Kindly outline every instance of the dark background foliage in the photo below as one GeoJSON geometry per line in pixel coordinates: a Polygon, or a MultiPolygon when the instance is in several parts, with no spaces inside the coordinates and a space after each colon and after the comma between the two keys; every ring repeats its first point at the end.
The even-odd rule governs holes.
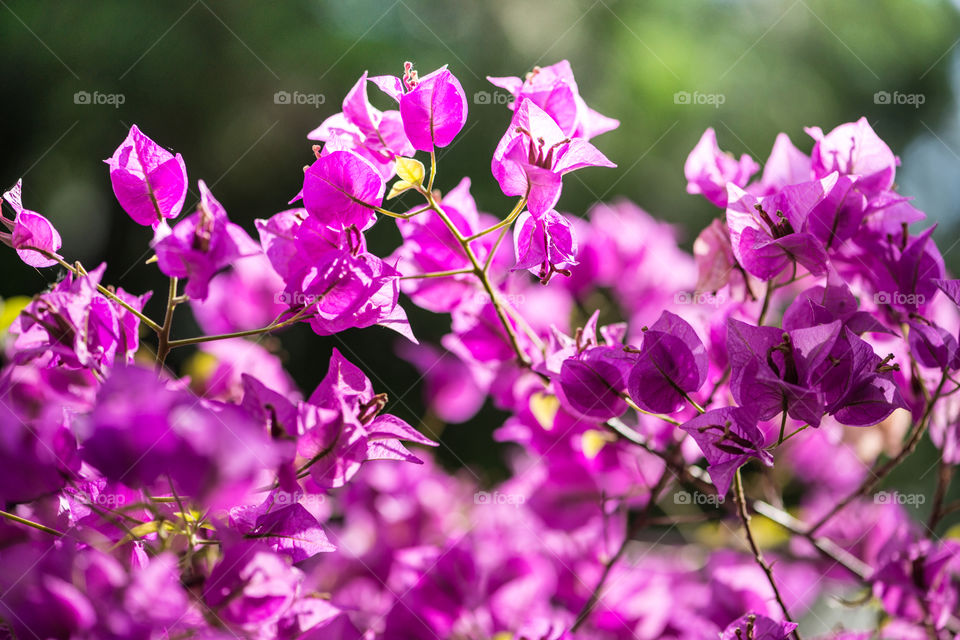
{"type": "MultiPolygon", "coordinates": [[[[957,111],[959,17],[950,2],[931,0],[649,0],[512,0],[470,1],[378,0],[267,3],[254,1],[176,0],[151,3],[0,0],[0,54],[3,88],[0,181],[5,187],[24,177],[24,202],[52,219],[65,238],[64,255],[91,266],[108,261],[107,281],[135,292],[159,290],[147,311],[158,315],[164,278],[146,261],[150,231],[131,223],[113,198],[103,159],[109,157],[134,122],[153,138],[183,155],[193,184],[187,207],[196,202],[196,179],[205,179],[234,220],[253,233],[253,220],[280,211],[301,186],[301,168],[313,159],[306,133],[332,114],[362,71],[399,74],[406,59],[425,72],[447,63],[461,80],[470,100],[470,120],[456,143],[442,152],[438,185],[444,191],[469,174],[481,209],[503,216],[510,206],[489,173],[489,159],[510,115],[484,75],[521,75],[534,66],[569,59],[590,106],[621,120],[621,129],[596,141],[619,169],[582,171],[567,178],[560,209],[582,216],[594,201],[622,195],[686,229],[687,244],[717,212],[702,199],[684,194],[683,160],[707,126],[716,128],[722,148],[765,160],[777,132],[785,130],[802,150],[811,147],[802,126],[831,127],[864,115],[905,162],[897,181],[941,227],[938,236],[949,265],[958,265],[953,247],[960,199],[960,132],[957,111]],[[722,106],[678,104],[674,94],[682,91],[724,95],[722,106]],[[275,104],[277,91],[323,96],[323,104],[275,104]],[[877,103],[876,92],[922,95],[921,106],[877,103]],[[121,94],[124,104],[76,104],[76,93],[121,94]]],[[[424,417],[416,371],[393,356],[395,335],[379,327],[321,339],[302,326],[283,335],[284,358],[302,388],[310,390],[323,375],[331,347],[337,345],[391,395],[392,411],[435,432],[443,427],[424,417]]],[[[468,463],[497,477],[505,452],[491,444],[490,434],[501,418],[489,408],[467,425],[444,429],[442,455],[451,465],[468,463]]],[[[31,270],[8,251],[0,252],[0,295],[31,294],[46,286],[56,274],[31,270]]],[[[447,321],[406,306],[418,337],[433,341],[446,330],[447,321]]],[[[385,256],[399,240],[393,225],[383,221],[371,232],[371,249],[385,256]]],[[[195,331],[189,313],[181,313],[175,331],[182,337],[195,331]]],[[[177,353],[172,364],[182,366],[184,354],[177,353]]]]}

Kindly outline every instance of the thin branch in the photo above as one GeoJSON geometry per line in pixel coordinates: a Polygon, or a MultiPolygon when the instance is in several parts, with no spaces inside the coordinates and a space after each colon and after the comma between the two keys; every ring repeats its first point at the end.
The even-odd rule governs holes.
{"type": "MultiPolygon", "coordinates": [[[[747,541],[757,563],[766,575],[775,597],[787,621],[794,622],[778,588],[770,565],[765,561],[762,552],[757,544],[750,527],[750,514],[746,502],[740,470],[738,469],[734,475],[735,488],[734,497],[738,506],[738,512],[746,534],[747,541]]],[[[802,640],[798,631],[794,629],[793,634],[797,640],[802,640]]]]}
{"type": "Polygon", "coordinates": [[[871,469],[869,477],[856,489],[839,502],[812,526],[809,533],[813,534],[858,497],[869,494],[879,485],[881,481],[915,450],[929,424],[933,409],[947,379],[947,375],[945,371],[936,390],[927,403],[925,410],[919,422],[907,442],[898,454],[875,470],[871,469]]]}
{"type": "Polygon", "coordinates": [[[493,232],[510,225],[514,222],[523,210],[527,202],[527,195],[521,197],[515,207],[505,219],[464,239],[468,242],[471,242],[493,232]]]}
{"type": "MultiPolygon", "coordinates": [[[[161,327],[157,323],[135,308],[120,298],[106,287],[98,283],[97,288],[98,292],[113,301],[134,315],[144,324],[156,333],[160,333],[161,327]]],[[[50,259],[54,260],[62,267],[66,269],[76,276],[86,276],[87,272],[78,261],[76,267],[68,263],[57,254],[41,249],[33,247],[23,247],[37,252],[50,259]]]]}
{"type": "Polygon", "coordinates": [[[402,276],[398,279],[402,280],[421,279],[449,277],[459,275],[471,274],[474,273],[474,269],[470,268],[465,268],[463,269],[449,270],[402,276]]]}
{"type": "Polygon", "coordinates": [[[287,327],[303,319],[307,318],[310,314],[306,312],[308,308],[304,308],[292,317],[280,322],[274,321],[269,325],[260,328],[223,334],[207,335],[168,341],[168,345],[171,349],[177,347],[207,342],[258,335],[271,332],[279,329],[287,327]]]}
{"type": "Polygon", "coordinates": [[[158,335],[158,347],[156,357],[156,364],[158,370],[162,369],[166,358],[171,348],[169,339],[172,326],[172,322],[174,311],[177,305],[175,301],[177,297],[178,278],[174,277],[170,277],[166,310],[163,324],[158,335]]]}
{"type": "Polygon", "coordinates": [[[14,522],[31,527],[49,534],[59,537],[64,537],[66,534],[57,530],[36,522],[21,517],[9,512],[0,510],[0,516],[14,522]]]}

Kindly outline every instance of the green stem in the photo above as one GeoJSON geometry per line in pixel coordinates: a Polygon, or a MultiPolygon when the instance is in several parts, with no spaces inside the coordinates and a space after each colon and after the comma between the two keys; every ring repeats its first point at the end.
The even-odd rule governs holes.
{"type": "Polygon", "coordinates": [[[639,413],[655,417],[675,426],[679,426],[683,423],[677,420],[665,415],[647,411],[638,406],[631,398],[625,394],[620,395],[631,408],[639,413]]]}
{"type": "Polygon", "coordinates": [[[689,396],[686,392],[682,392],[682,395],[691,405],[699,414],[705,413],[705,409],[698,403],[689,396]]]}
{"type": "Polygon", "coordinates": [[[484,273],[489,273],[489,269],[500,246],[505,236],[509,230],[507,227],[504,227],[491,249],[483,267],[484,273]]]}
{"type": "Polygon", "coordinates": [[[757,326],[762,326],[769,308],[771,296],[775,288],[772,281],[767,283],[767,287],[759,316],[757,322],[757,326]]]}
{"type": "Polygon", "coordinates": [[[768,450],[773,449],[781,445],[789,440],[796,435],[810,427],[810,424],[806,424],[793,431],[784,438],[781,430],[781,436],[776,444],[769,447],[768,450]]]}
{"type": "Polygon", "coordinates": [[[947,378],[946,370],[943,374],[936,390],[928,402],[919,422],[901,451],[894,457],[878,468],[871,469],[869,476],[857,489],[850,493],[815,523],[811,527],[808,533],[812,535],[859,496],[866,495],[874,490],[886,476],[914,451],[920,440],[928,427],[934,407],[939,398],[947,378]]]}
{"type": "Polygon", "coordinates": [[[398,219],[408,219],[425,212],[426,211],[430,210],[430,207],[425,207],[409,213],[404,214],[400,214],[378,207],[363,203],[367,206],[377,212],[386,216],[398,219]]]}
{"type": "MultiPolygon", "coordinates": [[[[97,286],[97,291],[119,305],[137,317],[144,324],[156,333],[160,333],[161,327],[157,323],[129,304],[121,299],[113,292],[99,283],[97,286]]],[[[33,247],[23,247],[37,252],[50,259],[54,260],[61,266],[77,276],[83,276],[87,275],[86,270],[78,263],[78,267],[71,265],[65,261],[58,255],[45,250],[33,247]]]]}
{"type": "Polygon", "coordinates": [[[255,329],[223,334],[207,335],[193,337],[169,341],[168,346],[170,349],[183,346],[207,342],[223,340],[234,338],[252,336],[271,332],[291,325],[309,316],[304,309],[292,317],[281,322],[274,322],[267,326],[255,329]]]}
{"type": "Polygon", "coordinates": [[[784,437],[787,418],[787,401],[785,396],[783,400],[783,405],[781,415],[782,415],[778,439],[777,445],[781,445],[784,441],[784,437]]]}
{"type": "Polygon", "coordinates": [[[166,358],[171,348],[169,339],[172,326],[172,322],[174,311],[177,305],[175,301],[177,297],[178,278],[171,277],[169,283],[167,305],[163,324],[158,335],[158,346],[156,358],[156,364],[158,370],[162,369],[166,358]]]}
{"type": "Polygon", "coordinates": [[[514,222],[523,210],[527,202],[527,196],[522,196],[511,212],[506,218],[498,223],[465,238],[466,242],[471,242],[497,230],[510,225],[514,222]]]}
{"type": "Polygon", "coordinates": [[[403,276],[400,277],[401,280],[434,278],[447,277],[474,273],[473,268],[461,269],[426,273],[403,276]]]}
{"type": "Polygon", "coordinates": [[[31,527],[49,534],[61,537],[65,536],[67,534],[33,521],[29,520],[8,512],[0,510],[0,516],[1,516],[11,521],[31,527]]]}

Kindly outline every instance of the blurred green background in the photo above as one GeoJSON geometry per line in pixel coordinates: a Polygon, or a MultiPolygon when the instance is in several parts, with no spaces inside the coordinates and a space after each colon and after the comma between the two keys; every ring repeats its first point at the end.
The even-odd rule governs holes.
{"type": "MultiPolygon", "coordinates": [[[[278,212],[301,187],[301,168],[313,158],[306,134],[334,112],[361,72],[399,74],[406,59],[424,72],[448,63],[470,98],[470,119],[458,141],[442,153],[438,186],[447,190],[469,174],[481,209],[503,216],[510,205],[490,175],[489,159],[510,115],[485,76],[522,75],[532,67],[569,58],[588,104],[622,123],[619,130],[594,141],[620,168],[584,170],[567,178],[560,209],[581,216],[595,200],[621,195],[686,228],[687,244],[717,211],[700,198],[685,195],[682,162],[707,126],[716,128],[722,148],[764,161],[778,131],[786,131],[802,150],[811,147],[802,127],[819,124],[824,130],[865,115],[903,161],[897,183],[940,225],[940,242],[956,272],[959,251],[952,249],[960,210],[960,132],[956,96],[960,83],[960,17],[954,4],[936,0],[648,0],[491,0],[486,2],[401,0],[311,1],[196,0],[143,3],[115,0],[96,3],[0,0],[0,56],[4,91],[0,183],[10,185],[23,176],[25,205],[50,217],[64,236],[64,255],[92,266],[108,260],[107,281],[137,293],[165,287],[156,267],[143,265],[151,232],[132,223],[114,201],[104,163],[135,122],[153,139],[183,154],[193,186],[187,207],[196,201],[196,179],[204,178],[234,219],[253,233],[253,219],[278,212]],[[722,94],[723,105],[677,104],[676,92],[722,94]],[[122,96],[122,104],[77,104],[77,92],[122,96]],[[312,95],[316,104],[275,104],[274,94],[281,91],[312,95]],[[876,92],[922,97],[922,105],[877,103],[876,92]]],[[[343,339],[347,355],[363,365],[379,390],[391,390],[392,411],[416,423],[424,413],[414,369],[392,357],[395,335],[379,327],[321,339],[302,326],[284,335],[285,359],[303,389],[311,389],[324,374],[329,350],[343,339]]],[[[454,466],[462,461],[498,476],[503,452],[488,436],[501,420],[490,408],[466,426],[445,429],[441,455],[454,466]]],[[[55,275],[26,268],[10,250],[0,252],[0,296],[35,293],[55,275]]],[[[407,306],[417,335],[430,340],[445,332],[448,323],[407,306]]],[[[385,256],[399,239],[392,225],[380,223],[371,233],[371,249],[385,256]]],[[[194,332],[188,313],[180,313],[175,333],[182,337],[194,332]]],[[[158,293],[147,311],[156,316],[164,296],[158,293]]]]}

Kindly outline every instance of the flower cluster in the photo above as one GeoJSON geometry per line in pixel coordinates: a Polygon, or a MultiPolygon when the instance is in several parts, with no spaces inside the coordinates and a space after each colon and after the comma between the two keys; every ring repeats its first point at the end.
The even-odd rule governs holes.
{"type": "Polygon", "coordinates": [[[488,79],[513,97],[491,164],[492,176],[515,206],[502,217],[480,211],[466,176],[439,188],[437,150],[453,145],[469,117],[464,89],[446,66],[422,76],[407,62],[400,77],[362,75],[335,113],[307,136],[318,143],[290,208],[256,220],[256,238],[234,222],[201,179],[191,194],[185,161],[134,127],[106,163],[116,199],[134,222],[152,230],[152,262],[166,278],[166,308],[161,321],[143,313],[148,298],[110,285],[107,264],[89,270],[62,257],[62,238],[45,216],[23,208],[20,182],[2,196],[12,212],[0,237],[28,266],[63,272],[5,327],[0,385],[0,630],[12,638],[246,638],[265,640],[453,638],[536,640],[785,640],[825,629],[819,640],[956,638],[960,631],[960,542],[944,526],[960,506],[946,500],[959,459],[960,282],[948,276],[931,229],[911,230],[926,217],[894,188],[898,159],[864,119],[825,132],[813,126],[809,154],[780,134],[766,163],[721,152],[713,129],[705,132],[684,166],[689,193],[702,195],[721,211],[685,253],[677,231],[626,200],[597,204],[581,217],[558,212],[566,173],[614,165],[592,141],[619,124],[587,106],[566,60],[519,77],[488,79]],[[320,384],[307,396],[288,375],[271,334],[301,322],[321,336],[377,325],[399,332],[397,355],[421,371],[430,420],[407,424],[349,348],[334,349],[320,384]],[[510,445],[509,478],[492,486],[463,470],[444,471],[425,448],[439,444],[428,424],[467,422],[488,402],[504,416],[492,438],[510,445]],[[907,507],[927,503],[927,493],[903,495],[876,489],[927,437],[941,454],[925,528],[907,507]],[[451,317],[440,344],[418,344],[402,303],[451,317]],[[396,225],[401,242],[389,256],[373,255],[366,243],[377,224],[396,225]],[[841,600],[861,609],[851,623],[827,624],[821,603],[841,600]],[[188,305],[204,334],[173,337],[174,313],[188,305]],[[181,372],[166,365],[171,350],[194,348],[181,372]]]}

